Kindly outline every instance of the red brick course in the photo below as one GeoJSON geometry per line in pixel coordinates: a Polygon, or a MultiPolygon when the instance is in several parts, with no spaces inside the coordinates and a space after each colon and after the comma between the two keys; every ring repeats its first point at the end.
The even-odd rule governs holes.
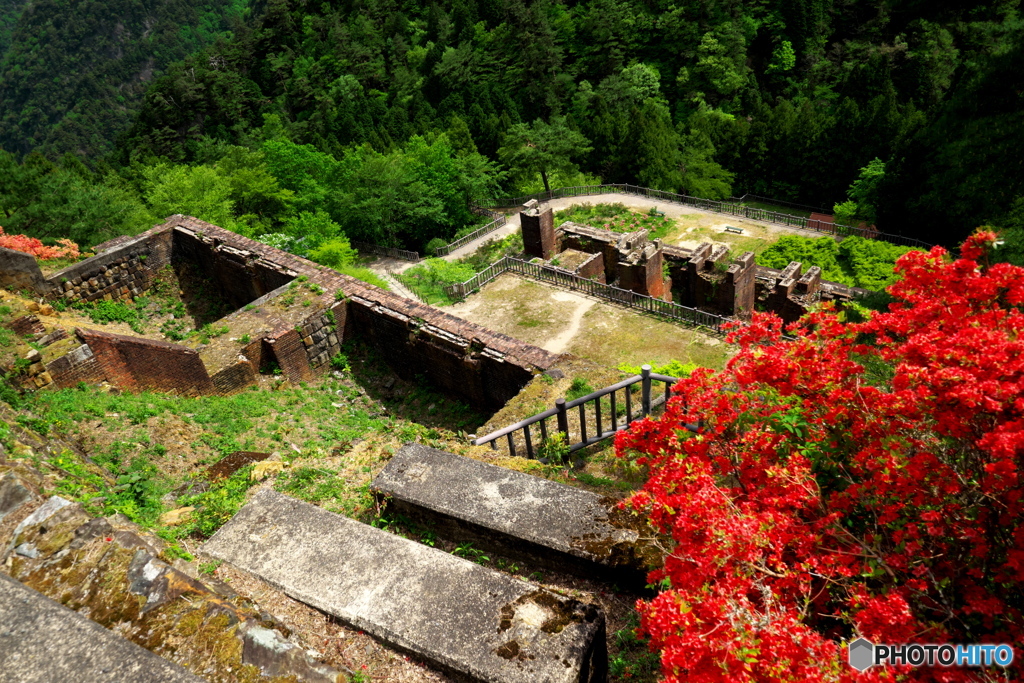
{"type": "Polygon", "coordinates": [[[184,395],[200,395],[214,393],[215,388],[196,350],[166,342],[79,328],[76,333],[90,348],[107,381],[121,388],[134,391],[153,390],[178,393],[184,395]]]}

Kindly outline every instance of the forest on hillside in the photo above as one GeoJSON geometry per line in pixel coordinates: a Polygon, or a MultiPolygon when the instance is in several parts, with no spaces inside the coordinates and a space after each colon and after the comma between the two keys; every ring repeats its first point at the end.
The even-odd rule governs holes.
{"type": "Polygon", "coordinates": [[[420,249],[432,238],[450,238],[471,221],[466,202],[572,184],[627,182],[711,198],[749,193],[832,211],[932,243],[955,244],[981,223],[1008,229],[1005,254],[1024,242],[1024,77],[1019,0],[986,3],[909,0],[590,0],[583,2],[504,0],[352,0],[336,3],[277,0],[207,3],[168,0],[141,13],[131,0],[92,0],[75,9],[76,22],[61,21],[67,0],[45,0],[25,10],[10,0],[0,5],[0,146],[0,219],[7,228],[46,238],[65,236],[87,242],[140,229],[171,210],[193,213],[255,236],[271,234],[301,239],[300,224],[327,238],[336,235],[420,249]],[[175,55],[136,99],[118,95],[142,63],[175,55]],[[111,35],[110,15],[115,6],[120,20],[111,35]],[[117,43],[119,30],[140,38],[117,43]],[[87,71],[83,86],[66,87],[87,71]],[[169,21],[181,29],[157,33],[169,21]]]}

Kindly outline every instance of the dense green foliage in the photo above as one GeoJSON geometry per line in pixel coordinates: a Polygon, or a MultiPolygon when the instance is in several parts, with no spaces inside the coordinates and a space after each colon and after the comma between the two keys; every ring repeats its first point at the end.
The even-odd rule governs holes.
{"type": "Polygon", "coordinates": [[[202,3],[188,0],[89,0],[80,3],[67,0],[43,0],[31,3],[7,0],[0,4],[0,146],[11,151],[27,152],[34,149],[53,155],[69,152],[91,156],[108,152],[115,136],[130,124],[145,88],[168,64],[214,41],[240,20],[246,9],[246,0],[210,0],[202,3]]]}
{"type": "Polygon", "coordinates": [[[782,270],[793,260],[802,263],[804,270],[813,266],[821,267],[823,279],[880,292],[895,281],[894,265],[897,259],[912,249],[883,242],[856,237],[848,237],[838,243],[831,237],[810,238],[792,235],[785,235],[758,256],[757,261],[761,265],[782,270]]]}
{"type": "Polygon", "coordinates": [[[911,0],[684,0],[680,2],[511,0],[445,0],[430,4],[384,0],[334,4],[294,0],[262,0],[244,12],[237,1],[201,5],[169,0],[145,10],[160,18],[143,40],[138,26],[149,15],[125,0],[96,0],[76,9],[77,22],[61,21],[62,0],[46,0],[23,12],[18,1],[0,5],[0,42],[13,25],[4,62],[2,146],[11,151],[95,152],[131,114],[140,77],[189,52],[152,81],[134,123],[117,147],[118,178],[102,173],[104,191],[133,186],[137,200],[158,216],[174,202],[156,176],[167,176],[199,193],[207,213],[255,233],[278,232],[297,215],[322,211],[350,238],[421,248],[431,239],[449,237],[468,222],[464,200],[578,181],[627,182],[714,198],[750,193],[839,210],[853,220],[876,221],[881,229],[952,244],[981,222],[1011,227],[1015,199],[1024,196],[1022,34],[1018,0],[958,3],[911,0]],[[263,156],[267,174],[243,178],[244,165],[225,171],[225,149],[263,156]],[[278,188],[246,198],[244,188],[273,176],[278,188]]]}
{"type": "Polygon", "coordinates": [[[584,203],[573,205],[554,214],[555,225],[559,226],[566,222],[573,222],[623,233],[635,232],[641,229],[648,229],[648,238],[652,240],[664,237],[675,224],[674,220],[658,213],[654,210],[644,214],[632,210],[620,203],[609,204],[605,203],[592,204],[584,203]]]}

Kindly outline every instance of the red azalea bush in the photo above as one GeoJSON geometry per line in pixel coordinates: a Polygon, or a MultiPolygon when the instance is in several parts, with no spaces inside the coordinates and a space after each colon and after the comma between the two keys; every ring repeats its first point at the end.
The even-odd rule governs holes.
{"type": "Polygon", "coordinates": [[[942,248],[905,254],[896,265],[900,280],[888,290],[898,301],[866,322],[843,324],[830,308],[809,314],[788,330],[797,340],[781,340],[782,324],[774,315],[756,315],[751,325],[731,333],[741,350],[724,372],[698,371],[680,382],[661,419],[646,419],[616,437],[617,453],[649,466],[650,480],[629,502],[676,542],[662,570],[651,575],[664,589],[652,601],[639,603],[642,629],[661,653],[662,673],[667,681],[758,681],[891,680],[897,671],[911,680],[944,681],[1021,678],[1024,636],[1024,536],[1021,470],[1024,438],[1024,268],[1003,264],[983,265],[996,235],[980,231],[967,241],[958,260],[950,262],[942,248]],[[932,667],[874,667],[860,674],[847,665],[845,644],[860,635],[876,643],[1006,643],[1016,646],[1016,658],[1009,671],[932,667]],[[701,434],[683,431],[682,424],[703,420],[701,434]]]}
{"type": "Polygon", "coordinates": [[[58,239],[57,243],[61,246],[54,247],[45,245],[38,239],[22,235],[7,235],[0,226],[0,247],[22,252],[29,254],[40,260],[46,260],[62,258],[76,259],[80,257],[79,245],[67,239],[58,239]]]}

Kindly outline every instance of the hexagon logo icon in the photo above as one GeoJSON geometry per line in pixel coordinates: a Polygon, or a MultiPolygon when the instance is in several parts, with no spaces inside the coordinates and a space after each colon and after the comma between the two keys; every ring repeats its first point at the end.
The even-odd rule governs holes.
{"type": "Polygon", "coordinates": [[[860,637],[850,643],[848,647],[848,661],[850,666],[862,672],[871,667],[874,663],[874,644],[862,637],[860,637]]]}

